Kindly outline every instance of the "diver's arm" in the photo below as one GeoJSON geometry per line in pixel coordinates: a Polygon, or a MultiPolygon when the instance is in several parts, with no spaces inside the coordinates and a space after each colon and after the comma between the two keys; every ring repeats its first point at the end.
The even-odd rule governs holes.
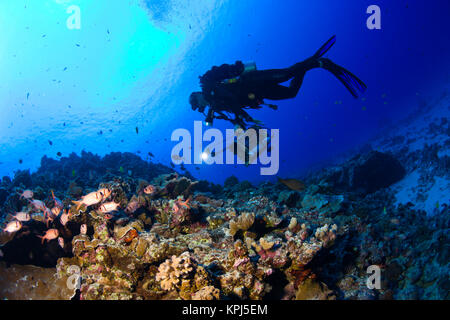
{"type": "Polygon", "coordinates": [[[205,122],[210,125],[212,125],[214,119],[219,119],[228,121],[232,121],[232,119],[226,115],[221,111],[215,110],[211,107],[210,108],[207,115],[206,114],[205,122]],[[216,114],[217,112],[217,116],[216,114]]]}
{"type": "Polygon", "coordinates": [[[243,119],[237,116],[236,115],[235,119],[233,119],[232,118],[231,123],[234,125],[240,128],[245,131],[247,130],[247,125],[243,119]]]}
{"type": "Polygon", "coordinates": [[[241,109],[240,112],[236,113],[236,119],[238,119],[240,120],[240,124],[239,124],[245,131],[248,125],[249,127],[250,128],[257,129],[261,129],[263,124],[261,121],[254,119],[244,110],[241,109]]]}
{"type": "Polygon", "coordinates": [[[243,118],[245,121],[250,122],[248,121],[253,121],[253,119],[242,107],[241,110],[240,108],[236,114],[243,118]]]}
{"type": "Polygon", "coordinates": [[[226,115],[220,111],[218,111],[216,112],[220,115],[215,118],[219,119],[226,120],[228,121],[231,121],[231,119],[226,115]]]}

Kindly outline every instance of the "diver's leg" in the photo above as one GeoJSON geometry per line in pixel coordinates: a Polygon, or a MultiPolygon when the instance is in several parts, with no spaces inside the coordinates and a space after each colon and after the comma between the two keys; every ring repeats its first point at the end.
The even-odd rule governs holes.
{"type": "Polygon", "coordinates": [[[322,68],[332,73],[347,89],[356,99],[358,96],[358,91],[362,93],[368,88],[363,81],[362,81],[352,73],[344,68],[336,64],[329,59],[325,58],[317,58],[314,56],[300,63],[298,63],[291,67],[282,71],[288,74],[294,75],[294,76],[289,87],[285,87],[280,85],[276,86],[269,86],[269,88],[264,90],[264,94],[269,100],[269,94],[276,100],[292,98],[296,96],[302,84],[304,76],[308,70],[316,68],[322,68]]]}
{"type": "Polygon", "coordinates": [[[292,77],[289,87],[287,87],[278,83],[268,85],[265,82],[261,91],[263,96],[267,99],[274,100],[279,100],[295,98],[297,95],[302,85],[304,77],[307,71],[312,69],[321,67],[321,63],[314,59],[309,59],[295,65],[288,69],[284,69],[284,73],[285,72],[290,75],[290,80],[292,77]]]}
{"type": "Polygon", "coordinates": [[[245,82],[250,83],[257,85],[264,83],[276,84],[285,82],[295,77],[289,67],[285,69],[277,69],[261,70],[249,72],[241,76],[241,80],[245,82]]]}
{"type": "MultiPolygon", "coordinates": [[[[240,77],[245,82],[247,82],[258,85],[264,83],[279,84],[288,81],[293,78],[303,78],[306,72],[312,69],[320,67],[320,63],[318,59],[313,57],[298,63],[288,68],[282,69],[278,69],[260,70],[246,73],[240,77]]],[[[301,86],[301,80],[300,83],[301,86]]]]}
{"type": "Polygon", "coordinates": [[[264,98],[271,100],[278,100],[291,99],[296,97],[301,86],[303,81],[303,77],[297,77],[293,78],[289,87],[277,84],[265,87],[264,90],[264,98]]]}

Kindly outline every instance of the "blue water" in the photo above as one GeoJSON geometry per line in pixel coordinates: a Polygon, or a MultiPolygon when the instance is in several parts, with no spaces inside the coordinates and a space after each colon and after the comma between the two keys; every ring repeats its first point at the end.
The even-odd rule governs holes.
{"type": "MultiPolygon", "coordinates": [[[[382,131],[386,124],[394,124],[417,108],[418,102],[440,92],[441,85],[449,80],[450,49],[448,21],[450,2],[445,0],[423,1],[354,0],[350,1],[327,0],[315,1],[283,0],[210,1],[160,0],[135,1],[3,0],[0,4],[0,126],[0,175],[11,175],[18,169],[36,169],[43,154],[56,159],[59,151],[64,157],[72,152],[90,151],[102,155],[113,151],[134,152],[146,159],[149,151],[155,155],[154,160],[169,165],[171,148],[177,143],[170,141],[171,133],[178,128],[193,129],[193,122],[205,118],[192,110],[188,103],[189,94],[199,89],[198,77],[213,66],[238,61],[256,61],[258,69],[284,68],[309,57],[333,34],[337,34],[337,42],[327,56],[354,73],[368,85],[368,92],[356,101],[333,76],[324,70],[314,70],[307,73],[298,98],[279,102],[279,111],[267,109],[252,111],[252,117],[263,121],[268,128],[280,129],[280,177],[299,176],[313,167],[331,161],[346,151],[359,146],[382,131]],[[367,7],[373,4],[381,6],[382,30],[367,30],[367,7]],[[74,4],[80,7],[81,29],[69,30],[65,24],[69,16],[65,9],[74,4]]],[[[186,165],[195,177],[221,182],[231,174],[256,182],[274,177],[259,176],[259,166],[210,165],[186,165]]],[[[215,121],[215,127],[223,130],[233,126],[222,121],[215,121]]]]}

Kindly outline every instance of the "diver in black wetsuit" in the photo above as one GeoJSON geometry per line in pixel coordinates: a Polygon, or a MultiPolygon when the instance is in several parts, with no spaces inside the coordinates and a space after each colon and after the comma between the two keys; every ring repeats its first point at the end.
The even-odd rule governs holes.
{"type": "MultiPolygon", "coordinates": [[[[302,84],[306,72],[315,68],[322,68],[332,73],[349,91],[354,97],[358,97],[357,91],[364,92],[367,88],[363,82],[346,69],[334,63],[329,59],[321,57],[336,43],[336,36],[333,36],[311,57],[286,69],[256,70],[255,64],[245,65],[239,60],[233,65],[225,64],[219,67],[214,67],[204,75],[200,77],[202,92],[195,92],[190,95],[190,103],[193,110],[197,110],[206,115],[206,124],[212,124],[214,119],[221,119],[229,121],[245,130],[248,126],[256,128],[260,127],[260,122],[252,118],[245,110],[250,109],[260,109],[265,104],[264,99],[273,100],[282,100],[296,97],[302,84]],[[292,80],[288,87],[280,84],[292,80]],[[205,110],[207,106],[211,107],[206,114],[205,110]]],[[[268,103],[268,106],[276,110],[277,106],[268,103]]]]}

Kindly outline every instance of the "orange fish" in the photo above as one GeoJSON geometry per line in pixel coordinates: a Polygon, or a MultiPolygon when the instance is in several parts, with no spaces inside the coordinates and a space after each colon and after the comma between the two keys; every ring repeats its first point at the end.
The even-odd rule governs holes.
{"type": "Polygon", "coordinates": [[[289,188],[290,189],[296,191],[302,191],[306,188],[305,184],[301,181],[296,179],[284,179],[278,178],[278,182],[283,184],[289,188]]]}
{"type": "Polygon", "coordinates": [[[156,189],[153,185],[149,185],[145,188],[143,189],[145,190],[143,190],[145,194],[149,195],[154,193],[156,190],[156,189]]]}
{"type": "Polygon", "coordinates": [[[120,206],[120,204],[116,203],[113,201],[111,202],[106,203],[102,204],[99,208],[99,211],[103,213],[109,213],[115,211],[117,211],[120,206]]]}
{"type": "Polygon", "coordinates": [[[51,240],[58,238],[59,234],[59,231],[56,229],[51,229],[47,230],[44,236],[37,236],[42,239],[42,245],[44,242],[44,240],[50,241],[51,240]]]}
{"type": "Polygon", "coordinates": [[[66,211],[68,210],[63,210],[65,211],[61,214],[60,218],[59,218],[62,225],[65,226],[69,220],[70,216],[70,214],[66,211]]]}
{"type": "Polygon", "coordinates": [[[87,195],[83,196],[81,200],[77,201],[72,201],[76,206],[77,210],[79,210],[82,205],[85,205],[87,207],[97,204],[103,201],[104,197],[104,195],[102,192],[98,191],[94,192],[92,192],[87,195]]]}

